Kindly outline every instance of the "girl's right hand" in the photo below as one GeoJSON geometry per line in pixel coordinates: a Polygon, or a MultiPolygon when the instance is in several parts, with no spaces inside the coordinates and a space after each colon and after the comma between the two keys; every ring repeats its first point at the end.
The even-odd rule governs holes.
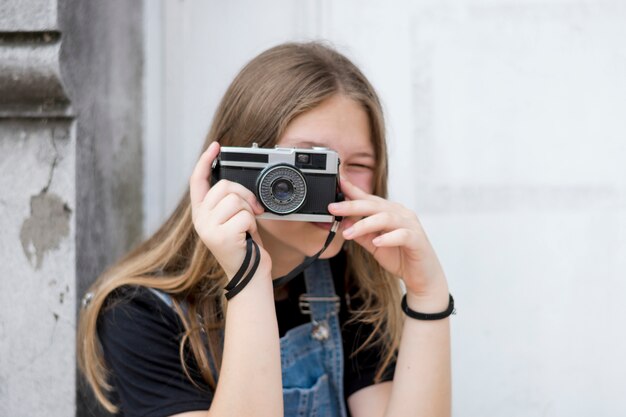
{"type": "Polygon", "coordinates": [[[220,152],[220,145],[214,141],[201,156],[190,178],[190,195],[192,210],[192,219],[196,231],[203,242],[215,257],[224,270],[229,280],[234,276],[243,263],[246,253],[246,232],[249,232],[254,240],[259,246],[261,259],[259,269],[271,272],[271,260],[269,254],[263,249],[261,239],[258,233],[255,216],[265,211],[252,192],[240,184],[226,180],[220,180],[212,188],[210,185],[211,167],[214,160],[220,152]]]}

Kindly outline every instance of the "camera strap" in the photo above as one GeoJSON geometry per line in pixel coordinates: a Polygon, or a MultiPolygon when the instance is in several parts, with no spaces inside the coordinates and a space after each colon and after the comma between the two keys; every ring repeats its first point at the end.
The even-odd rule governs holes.
{"type": "Polygon", "coordinates": [[[283,285],[290,281],[301,273],[315,261],[326,249],[330,244],[334,238],[337,230],[342,219],[342,217],[335,217],[334,223],[326,240],[322,249],[312,257],[306,257],[304,261],[292,271],[286,275],[277,279],[273,280],[273,287],[275,288],[283,285]]]}
{"type": "Polygon", "coordinates": [[[225,288],[226,292],[225,297],[229,300],[240,292],[245,287],[255,274],[260,262],[260,253],[258,245],[252,238],[248,231],[246,234],[246,254],[241,267],[229,282],[225,288]],[[254,255],[254,261],[251,268],[249,268],[251,259],[254,255]]]}
{"type": "MultiPolygon", "coordinates": [[[[229,300],[239,293],[249,282],[257,271],[260,261],[260,251],[258,245],[252,238],[250,234],[246,232],[246,254],[243,262],[240,268],[229,282],[225,288],[226,292],[225,297],[229,300]],[[253,265],[250,267],[251,260],[253,265]]],[[[273,280],[273,286],[278,287],[287,283],[304,271],[308,267],[323,253],[333,240],[342,218],[343,217],[335,217],[332,227],[322,249],[312,257],[306,257],[304,261],[285,276],[273,280]]]]}

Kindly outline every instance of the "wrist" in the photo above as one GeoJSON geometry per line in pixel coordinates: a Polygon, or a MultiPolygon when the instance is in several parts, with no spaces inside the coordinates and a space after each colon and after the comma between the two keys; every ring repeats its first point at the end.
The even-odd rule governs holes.
{"type": "MultiPolygon", "coordinates": [[[[263,276],[263,269],[259,272],[262,258],[267,258],[267,256],[262,256],[263,251],[253,239],[250,234],[246,231],[246,255],[240,267],[233,277],[229,279],[228,283],[224,288],[226,292],[225,296],[227,300],[230,300],[238,294],[256,277],[256,281],[260,281],[259,276],[263,276]]],[[[263,265],[267,265],[266,261],[263,265]]]]}
{"type": "Polygon", "coordinates": [[[402,298],[401,307],[403,311],[408,317],[421,321],[427,321],[440,320],[448,318],[451,314],[455,314],[455,306],[454,299],[450,293],[448,296],[448,303],[447,307],[443,310],[436,312],[431,312],[427,313],[423,311],[416,311],[412,309],[408,306],[406,295],[402,298]]]}
{"type": "Polygon", "coordinates": [[[273,300],[273,287],[270,272],[260,267],[259,267],[248,283],[240,292],[240,293],[228,300],[229,305],[234,304],[241,304],[240,300],[246,300],[242,302],[252,305],[257,305],[263,300],[268,299],[273,300]]]}
{"type": "Polygon", "coordinates": [[[407,291],[406,298],[407,305],[410,309],[428,314],[437,313],[447,309],[449,302],[449,291],[447,286],[442,286],[441,288],[427,292],[423,292],[418,294],[409,290],[407,291]]]}

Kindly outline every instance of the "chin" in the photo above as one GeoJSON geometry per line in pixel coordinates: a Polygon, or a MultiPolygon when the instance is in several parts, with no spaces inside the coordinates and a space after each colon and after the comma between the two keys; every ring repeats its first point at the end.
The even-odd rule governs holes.
{"type": "MultiPolygon", "coordinates": [[[[342,249],[345,240],[342,236],[342,232],[343,228],[339,227],[332,241],[325,251],[320,255],[319,259],[328,259],[333,257],[337,255],[342,249]]],[[[333,223],[328,223],[329,227],[327,228],[325,223],[324,227],[320,227],[312,223],[309,223],[313,228],[318,229],[312,233],[314,233],[321,236],[321,239],[317,245],[317,246],[307,251],[306,255],[310,257],[315,255],[321,248],[327,237],[330,232],[330,226],[333,223]]]]}
{"type": "MultiPolygon", "coordinates": [[[[328,229],[314,224],[310,222],[298,222],[265,219],[261,220],[256,220],[264,241],[271,239],[280,245],[284,245],[309,257],[314,256],[322,247],[329,233],[328,229]]],[[[338,254],[342,248],[345,239],[341,235],[342,230],[340,227],[328,248],[321,254],[320,259],[326,259],[331,258],[338,254]]]]}
{"type": "MultiPolygon", "coordinates": [[[[328,259],[333,257],[337,255],[342,249],[344,240],[335,236],[329,247],[320,255],[319,259],[328,259]]],[[[318,248],[311,256],[315,254],[322,248],[318,248]]]]}

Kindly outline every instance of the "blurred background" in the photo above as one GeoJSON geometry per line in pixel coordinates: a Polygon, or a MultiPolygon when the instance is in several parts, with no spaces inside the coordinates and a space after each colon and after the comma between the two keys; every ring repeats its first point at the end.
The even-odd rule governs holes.
{"type": "Polygon", "coordinates": [[[172,209],[185,188],[218,102],[231,79],[246,61],[266,48],[290,39],[327,39],[360,66],[378,90],[385,108],[391,161],[390,198],[415,209],[443,263],[459,310],[453,320],[454,416],[616,416],[626,412],[626,360],[626,338],[619,329],[626,325],[626,309],[621,301],[626,289],[626,3],[605,1],[303,1],[276,0],[271,2],[146,2],[146,116],[144,198],[145,231],[153,230],[172,209]]]}
{"type": "Polygon", "coordinates": [[[54,417],[98,413],[76,377],[73,362],[75,311],[85,289],[106,266],[163,223],[184,192],[219,100],[237,71],[256,54],[283,41],[324,39],[360,66],[380,94],[386,115],[390,156],[390,198],[415,210],[444,266],[458,309],[452,319],[453,416],[620,416],[626,414],[626,333],[626,307],[622,301],[626,290],[626,3],[622,1],[526,0],[401,0],[382,2],[365,0],[173,1],[0,0],[0,215],[2,268],[0,299],[0,416],[17,416],[45,410],[54,417]]]}

